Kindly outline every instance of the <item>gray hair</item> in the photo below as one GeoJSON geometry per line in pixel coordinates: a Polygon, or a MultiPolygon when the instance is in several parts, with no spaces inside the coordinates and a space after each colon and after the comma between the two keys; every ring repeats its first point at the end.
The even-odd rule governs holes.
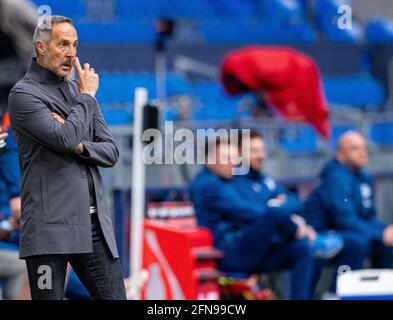
{"type": "Polygon", "coordinates": [[[68,18],[69,17],[55,15],[53,16],[48,16],[40,18],[34,32],[33,39],[34,46],[36,54],[37,58],[38,57],[37,42],[40,41],[48,42],[51,40],[52,36],[52,30],[54,25],[62,23],[68,23],[72,25],[73,24],[72,19],[68,18]]]}

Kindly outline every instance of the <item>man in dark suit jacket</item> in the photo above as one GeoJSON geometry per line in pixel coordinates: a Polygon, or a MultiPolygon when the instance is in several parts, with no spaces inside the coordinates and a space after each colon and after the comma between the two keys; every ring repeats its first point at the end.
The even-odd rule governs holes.
{"type": "Polygon", "coordinates": [[[109,208],[105,200],[103,183],[97,167],[113,167],[118,160],[118,150],[103,117],[95,97],[99,81],[98,76],[88,63],[82,68],[76,55],[78,37],[70,19],[59,16],[45,18],[37,27],[33,39],[37,56],[32,62],[26,74],[13,88],[9,97],[9,107],[12,127],[15,133],[18,145],[22,178],[21,196],[22,200],[20,258],[26,259],[33,299],[63,299],[63,294],[67,263],[71,264],[80,279],[95,299],[126,299],[123,277],[118,257],[109,208]],[[77,82],[66,80],[71,72],[73,64],[78,74],[77,82]]]}

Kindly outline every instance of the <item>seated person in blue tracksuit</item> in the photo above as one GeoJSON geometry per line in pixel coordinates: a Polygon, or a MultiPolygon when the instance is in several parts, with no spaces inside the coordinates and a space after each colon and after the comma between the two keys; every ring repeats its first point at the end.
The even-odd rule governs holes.
{"type": "Polygon", "coordinates": [[[311,277],[313,266],[313,258],[312,251],[308,243],[308,229],[303,225],[292,220],[289,215],[274,207],[269,208],[246,198],[240,194],[232,176],[233,164],[228,159],[231,152],[235,152],[228,143],[218,140],[207,146],[206,165],[193,182],[190,188],[191,199],[194,204],[198,225],[211,229],[215,246],[224,252],[224,257],[219,261],[218,266],[220,270],[232,272],[255,273],[267,272],[283,268],[291,270],[291,299],[308,299],[310,293],[311,277]],[[287,240],[286,245],[275,247],[276,236],[287,240]],[[215,148],[217,152],[211,152],[215,148]]]}
{"type": "MultiPolygon", "coordinates": [[[[355,270],[363,267],[364,258],[371,256],[373,267],[382,268],[393,268],[393,225],[385,226],[376,216],[372,182],[370,177],[363,169],[368,160],[368,153],[365,140],[358,132],[350,131],[341,136],[338,141],[335,159],[327,163],[320,176],[320,183],[305,202],[304,207],[304,216],[307,222],[313,226],[317,231],[324,231],[333,230],[342,236],[344,243],[343,249],[332,261],[337,268],[341,265],[346,265],[355,270]]],[[[336,276],[332,282],[330,290],[335,293],[336,276]]]]}
{"type": "Polygon", "coordinates": [[[5,140],[6,145],[0,150],[0,209],[3,215],[3,218],[11,219],[17,224],[20,217],[21,208],[20,189],[20,180],[21,182],[18,155],[18,149],[12,129],[10,127],[7,132],[8,136],[5,140]]]}
{"type": "MultiPolygon", "coordinates": [[[[242,154],[242,162],[247,163],[250,169],[248,173],[244,175],[238,175],[233,178],[241,195],[251,201],[265,205],[269,208],[275,207],[282,212],[286,212],[296,222],[304,224],[307,229],[310,240],[310,245],[314,250],[314,257],[319,258],[330,258],[336,255],[342,249],[342,242],[341,238],[333,235],[317,234],[313,228],[305,223],[304,219],[300,216],[303,206],[299,199],[294,193],[290,192],[272,178],[262,172],[264,163],[266,159],[265,143],[261,134],[251,129],[250,134],[250,139],[246,139],[245,154],[242,154]]],[[[242,140],[239,138],[239,149],[243,151],[242,144],[242,140]]]]}

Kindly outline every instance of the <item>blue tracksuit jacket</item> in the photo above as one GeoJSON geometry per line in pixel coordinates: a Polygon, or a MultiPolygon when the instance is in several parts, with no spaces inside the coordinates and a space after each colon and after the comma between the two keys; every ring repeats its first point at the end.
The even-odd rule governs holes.
{"type": "Polygon", "coordinates": [[[320,176],[320,183],[310,195],[304,204],[304,216],[307,222],[313,226],[317,231],[330,230],[350,230],[358,232],[372,240],[382,240],[382,232],[384,228],[384,224],[377,219],[376,214],[372,181],[371,177],[364,171],[354,172],[344,165],[334,159],[327,163],[320,176]]]}
{"type": "Polygon", "coordinates": [[[257,171],[250,169],[249,173],[246,175],[235,176],[234,179],[237,189],[243,197],[260,204],[265,205],[269,208],[278,207],[289,214],[300,214],[302,207],[302,205],[297,196],[289,191],[281,185],[276,182],[273,178],[257,171]],[[287,200],[281,205],[276,204],[273,199],[282,194],[287,195],[287,200]]]}

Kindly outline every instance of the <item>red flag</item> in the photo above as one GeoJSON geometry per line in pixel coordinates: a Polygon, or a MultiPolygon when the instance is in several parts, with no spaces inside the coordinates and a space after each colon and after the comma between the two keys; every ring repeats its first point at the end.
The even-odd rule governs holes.
{"type": "Polygon", "coordinates": [[[293,49],[281,47],[274,47],[252,46],[232,52],[224,58],[221,69],[221,80],[226,91],[231,94],[235,94],[248,91],[263,92],[268,104],[273,105],[281,115],[292,121],[306,121],[313,125],[323,137],[329,138],[330,132],[327,104],[322,87],[319,71],[315,63],[311,58],[300,52],[293,49]]]}

